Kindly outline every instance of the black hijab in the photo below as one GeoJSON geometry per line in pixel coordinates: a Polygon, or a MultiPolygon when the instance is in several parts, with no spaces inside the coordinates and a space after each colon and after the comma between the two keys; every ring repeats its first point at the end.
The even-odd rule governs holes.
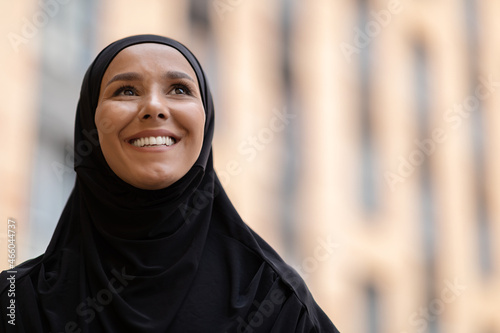
{"type": "MultiPolygon", "coordinates": [[[[111,44],[100,53],[86,72],[77,109],[75,129],[75,160],[76,182],[46,252],[41,256],[26,262],[16,268],[16,301],[15,326],[8,323],[9,317],[0,317],[0,328],[17,332],[304,332],[336,332],[335,328],[314,301],[302,281],[265,242],[244,224],[227,197],[213,169],[211,144],[214,130],[214,106],[205,75],[198,61],[185,46],[168,38],[152,35],[126,37],[111,44]],[[108,166],[100,149],[94,119],[102,77],[113,58],[124,48],[141,43],[159,43],[175,48],[186,58],[196,73],[206,116],[203,145],[199,157],[187,174],[169,187],[158,190],[144,190],[136,188],[120,179],[108,166]]],[[[7,273],[3,272],[0,284],[2,310],[9,304],[7,273]]]]}

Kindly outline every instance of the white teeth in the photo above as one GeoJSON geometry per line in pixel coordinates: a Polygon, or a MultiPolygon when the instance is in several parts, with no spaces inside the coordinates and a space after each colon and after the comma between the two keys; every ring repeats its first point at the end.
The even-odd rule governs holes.
{"type": "Polygon", "coordinates": [[[131,144],[137,147],[152,146],[159,146],[164,145],[169,146],[175,143],[174,139],[170,137],[166,136],[160,136],[156,137],[146,137],[135,139],[131,141],[131,144]]]}

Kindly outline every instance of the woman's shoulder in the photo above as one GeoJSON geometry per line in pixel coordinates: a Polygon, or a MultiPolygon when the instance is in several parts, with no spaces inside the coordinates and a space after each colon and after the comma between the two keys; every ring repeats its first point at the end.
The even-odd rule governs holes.
{"type": "MultiPolygon", "coordinates": [[[[218,229],[213,237],[216,240],[212,243],[216,244],[215,249],[220,249],[226,253],[221,254],[234,265],[240,263],[239,271],[247,267],[249,272],[254,272],[260,268],[270,272],[273,279],[280,278],[284,285],[298,295],[299,299],[306,298],[310,295],[304,281],[296,270],[284,261],[280,255],[262,238],[246,224],[242,223],[235,226],[230,230],[218,229]]],[[[210,252],[211,247],[209,244],[208,248],[210,252]]]]}
{"type": "Polygon", "coordinates": [[[222,258],[218,259],[213,258],[212,261],[221,260],[229,267],[225,273],[231,277],[226,283],[233,286],[233,299],[237,299],[242,303],[237,305],[238,308],[248,307],[246,313],[240,313],[238,319],[241,325],[238,331],[253,332],[267,331],[276,332],[338,332],[327,316],[315,301],[302,277],[294,268],[287,264],[271,246],[249,227],[244,224],[240,224],[229,229],[220,229],[215,232],[213,244],[217,245],[208,246],[208,250],[213,252],[217,251],[222,258]],[[245,305],[243,300],[248,300],[245,305]],[[239,287],[235,286],[237,281],[239,287]]]}
{"type": "Polygon", "coordinates": [[[30,259],[15,267],[0,272],[0,296],[2,297],[7,293],[17,284],[37,273],[39,266],[42,262],[43,254],[35,258],[30,259]]]}

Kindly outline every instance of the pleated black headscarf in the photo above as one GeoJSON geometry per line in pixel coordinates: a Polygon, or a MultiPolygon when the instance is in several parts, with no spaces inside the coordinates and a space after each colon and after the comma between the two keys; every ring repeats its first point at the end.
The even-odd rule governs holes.
{"type": "MultiPolygon", "coordinates": [[[[75,160],[76,182],[45,254],[17,266],[15,276],[15,326],[7,314],[0,317],[0,328],[8,332],[90,332],[338,332],[314,301],[302,280],[270,247],[243,222],[227,197],[213,169],[211,144],[214,131],[214,106],[205,75],[198,61],[186,47],[174,40],[156,35],[139,35],[125,38],[111,44],[100,53],[86,72],[77,109],[75,129],[75,160]],[[169,187],[158,190],[139,189],[121,180],[108,166],[100,149],[94,119],[102,78],[111,61],[124,48],[141,43],[156,43],[175,48],[186,58],[196,73],[206,116],[203,145],[199,157],[187,174],[169,187]]],[[[9,273],[2,272],[0,284],[0,302],[3,310],[11,303],[9,273]]]]}

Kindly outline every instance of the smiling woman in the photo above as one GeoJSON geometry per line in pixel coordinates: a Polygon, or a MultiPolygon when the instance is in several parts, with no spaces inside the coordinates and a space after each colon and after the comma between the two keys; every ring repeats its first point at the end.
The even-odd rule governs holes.
{"type": "Polygon", "coordinates": [[[103,76],[95,119],[103,153],[107,163],[119,177],[135,187],[152,190],[164,188],[172,184],[186,174],[196,160],[202,148],[205,113],[194,71],[184,56],[178,51],[171,47],[159,44],[138,44],[124,49],[112,61],[103,76]],[[107,127],[99,125],[109,122],[115,125],[113,131],[109,131],[107,127]]]}
{"type": "MultiPolygon", "coordinates": [[[[195,57],[182,44],[167,38],[150,34],[125,38],[110,45],[97,56],[85,75],[76,116],[75,147],[86,146],[89,150],[75,162],[76,182],[45,254],[15,267],[16,292],[15,297],[16,325],[12,325],[5,316],[0,317],[1,332],[275,332],[338,332],[312,297],[300,276],[278,256],[276,252],[243,222],[226,195],[213,169],[211,144],[214,128],[214,109],[210,92],[204,73],[195,57]],[[88,134],[97,132],[98,138],[89,139],[88,134]]],[[[0,275],[0,308],[10,307],[8,272],[0,275]]]]}

